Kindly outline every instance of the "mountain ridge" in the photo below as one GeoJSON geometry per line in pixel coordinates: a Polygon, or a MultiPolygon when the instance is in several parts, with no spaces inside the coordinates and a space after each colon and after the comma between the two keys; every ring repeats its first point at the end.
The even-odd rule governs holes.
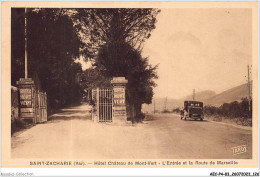
{"type": "MultiPolygon", "coordinates": [[[[197,92],[195,96],[195,100],[201,101],[204,102],[204,105],[209,105],[218,107],[225,103],[229,103],[235,101],[241,101],[242,98],[248,97],[248,89],[247,84],[241,84],[243,85],[236,86],[232,88],[226,90],[222,92],[217,94],[213,91],[212,90],[208,90],[197,92]]],[[[167,110],[171,111],[176,108],[182,108],[183,106],[183,102],[186,100],[192,100],[192,94],[187,96],[180,99],[174,99],[168,98],[167,101],[167,105],[166,102],[166,98],[154,98],[153,103],[149,105],[145,104],[144,106],[143,104],[143,111],[146,112],[153,112],[154,110],[154,101],[155,103],[155,110],[157,111],[161,111],[165,109],[165,104],[167,110]]]]}
{"type": "Polygon", "coordinates": [[[249,93],[248,92],[248,88],[247,84],[244,84],[237,86],[224,91],[209,98],[205,100],[204,99],[205,104],[211,105],[214,106],[219,106],[225,103],[229,103],[235,101],[241,101],[242,98],[248,97],[249,93]]]}

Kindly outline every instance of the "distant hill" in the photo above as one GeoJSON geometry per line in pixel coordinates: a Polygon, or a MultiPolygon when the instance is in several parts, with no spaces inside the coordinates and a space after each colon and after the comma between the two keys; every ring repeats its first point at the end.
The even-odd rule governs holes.
{"type": "Polygon", "coordinates": [[[247,84],[243,84],[243,85],[238,86],[227,90],[223,92],[213,96],[203,101],[207,105],[219,106],[225,103],[229,103],[235,101],[241,101],[241,97],[242,98],[248,97],[248,89],[247,84]]]}
{"type": "MultiPolygon", "coordinates": [[[[154,98],[153,103],[149,105],[144,104],[142,107],[143,112],[147,112],[149,113],[154,111],[154,101],[155,103],[155,107],[156,111],[160,111],[164,110],[165,106],[166,98],[154,98]]],[[[182,107],[185,100],[192,100],[192,95],[189,95],[181,99],[171,99],[167,98],[167,102],[166,107],[167,110],[172,111],[173,109],[182,107]]],[[[196,100],[203,101],[217,94],[213,91],[207,90],[205,91],[197,92],[196,95],[196,100]]]]}
{"type": "MultiPolygon", "coordinates": [[[[195,100],[203,101],[207,99],[216,95],[216,94],[215,92],[210,90],[205,90],[207,91],[196,92],[195,96],[195,100]]],[[[194,99],[192,97],[192,95],[189,95],[187,96],[180,100],[190,100],[194,99]]]]}
{"type": "MultiPolygon", "coordinates": [[[[225,103],[229,103],[235,101],[241,101],[241,97],[242,98],[248,97],[248,91],[247,84],[242,84],[244,85],[237,86],[217,94],[213,91],[209,90],[198,92],[196,94],[195,98],[196,100],[204,102],[204,105],[220,106],[225,103]]],[[[167,110],[171,111],[175,108],[179,108],[183,107],[183,102],[186,100],[192,100],[192,95],[189,95],[181,99],[167,99],[167,110]]],[[[166,98],[155,98],[153,101],[155,101],[155,107],[156,111],[160,111],[164,110],[164,109],[166,98]]],[[[142,108],[143,112],[147,112],[149,113],[154,111],[154,102],[152,104],[148,105],[144,104],[142,108]]]]}

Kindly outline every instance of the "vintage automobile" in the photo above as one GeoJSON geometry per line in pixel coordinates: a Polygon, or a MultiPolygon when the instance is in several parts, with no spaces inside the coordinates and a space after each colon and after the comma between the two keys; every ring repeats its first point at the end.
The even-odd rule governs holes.
{"type": "Polygon", "coordinates": [[[195,101],[184,101],[184,108],[181,112],[181,119],[187,120],[185,119],[190,118],[197,120],[198,119],[200,119],[202,122],[204,118],[203,107],[203,102],[195,101]]]}

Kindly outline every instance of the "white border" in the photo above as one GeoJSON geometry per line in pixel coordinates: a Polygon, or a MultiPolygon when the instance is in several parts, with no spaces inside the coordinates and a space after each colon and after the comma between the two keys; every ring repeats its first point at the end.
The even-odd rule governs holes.
{"type": "MultiPolygon", "coordinates": [[[[2,176],[1,174],[10,174],[7,176],[32,176],[30,175],[25,175],[28,173],[33,173],[32,177],[33,176],[209,176],[211,172],[223,172],[221,173],[229,172],[230,175],[233,172],[251,172],[251,174],[254,172],[259,172],[259,168],[1,168],[1,160],[0,162],[0,176],[2,176]]],[[[260,23],[258,23],[258,42],[259,44],[260,34],[259,36],[260,23]]],[[[260,16],[259,9],[260,5],[259,0],[257,0],[258,4],[258,20],[260,16]]],[[[218,1],[222,2],[228,0],[199,0],[202,1],[218,1]]],[[[8,1],[24,1],[22,0],[0,0],[1,2],[8,1]]],[[[25,0],[28,1],[49,1],[47,0],[25,0]]],[[[2,6],[0,3],[0,21],[1,19],[1,10],[2,6]]],[[[88,0],[91,1],[109,1],[107,0],[88,0]]],[[[242,0],[230,0],[227,2],[238,1],[244,1],[242,0]]],[[[140,0],[143,1],[157,1],[155,0],[140,0]]],[[[123,1],[136,1],[134,0],[120,0],[123,1]]],[[[58,1],[70,1],[68,0],[55,0],[58,1]]],[[[258,164],[260,164],[259,157],[258,155],[258,164]]],[[[1,131],[1,120],[0,122],[0,133],[1,131]]],[[[1,148],[2,141],[0,143],[0,152],[1,148]]],[[[182,2],[185,2],[185,0],[178,0],[182,2]]],[[[260,48],[258,44],[258,51],[260,51],[260,48]]],[[[2,86],[0,81],[0,83],[0,87],[2,90],[2,86]]],[[[258,102],[258,108],[260,108],[259,101],[258,102]]],[[[0,55],[2,52],[0,46],[0,55]]],[[[1,111],[1,102],[0,104],[0,113],[1,111]]],[[[1,74],[1,66],[0,68],[0,76],[1,74]]],[[[258,79],[260,75],[258,71],[258,79]]],[[[85,1],[83,0],[75,0],[78,1],[85,1]]],[[[249,1],[256,1],[254,0],[246,0],[249,1]]],[[[0,34],[2,34],[1,29],[0,30],[0,34]]],[[[260,97],[258,94],[258,101],[260,97]]],[[[258,121],[258,128],[260,124],[258,121]]],[[[258,141],[258,148],[259,146],[259,139],[258,141]]],[[[258,68],[260,65],[258,62],[258,68]]],[[[1,152],[0,154],[0,159],[1,159],[1,152]]],[[[1,91],[0,96],[1,100],[1,91]]],[[[193,0],[186,0],[191,1],[193,0]]],[[[1,35],[0,40],[1,42],[1,35]]],[[[259,62],[259,55],[258,60],[259,62]]],[[[1,135],[0,138],[1,141],[1,135]]]]}

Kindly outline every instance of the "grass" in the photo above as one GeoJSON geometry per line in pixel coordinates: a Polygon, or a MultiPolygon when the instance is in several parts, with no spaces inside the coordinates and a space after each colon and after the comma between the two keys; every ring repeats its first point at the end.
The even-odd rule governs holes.
{"type": "Polygon", "coordinates": [[[207,119],[218,122],[222,122],[231,124],[245,126],[252,127],[252,118],[248,118],[238,117],[236,118],[226,117],[215,115],[217,116],[205,116],[207,119]]]}

